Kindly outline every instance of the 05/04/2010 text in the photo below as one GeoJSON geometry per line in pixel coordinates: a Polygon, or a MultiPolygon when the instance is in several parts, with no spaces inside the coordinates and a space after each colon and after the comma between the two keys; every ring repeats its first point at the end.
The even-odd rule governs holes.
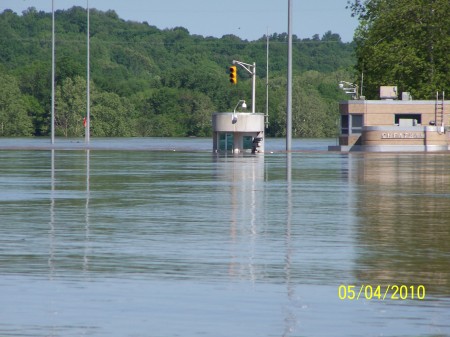
{"type": "Polygon", "coordinates": [[[361,299],[372,300],[413,300],[424,300],[426,294],[425,285],[420,285],[416,286],[412,285],[387,285],[383,286],[379,285],[365,285],[363,284],[359,286],[353,285],[340,285],[338,288],[338,297],[342,300],[357,300],[361,299]]]}

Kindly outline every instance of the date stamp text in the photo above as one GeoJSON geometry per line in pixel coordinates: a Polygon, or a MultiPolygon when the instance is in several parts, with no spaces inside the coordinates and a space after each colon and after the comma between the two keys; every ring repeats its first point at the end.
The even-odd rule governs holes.
{"type": "Polygon", "coordinates": [[[363,284],[361,285],[340,285],[338,288],[338,297],[342,300],[382,300],[424,300],[426,295],[425,285],[395,285],[397,284],[389,285],[367,285],[363,284]]]}

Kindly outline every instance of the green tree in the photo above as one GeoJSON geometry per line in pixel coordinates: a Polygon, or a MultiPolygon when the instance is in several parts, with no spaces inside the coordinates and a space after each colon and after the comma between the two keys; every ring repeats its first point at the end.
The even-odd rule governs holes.
{"type": "Polygon", "coordinates": [[[79,137],[83,135],[83,119],[86,115],[86,80],[80,77],[75,77],[74,79],[66,78],[61,85],[58,86],[56,92],[55,127],[57,135],[62,135],[65,137],[79,137]]]}
{"type": "Polygon", "coordinates": [[[50,122],[51,100],[51,66],[49,62],[35,61],[17,70],[18,75],[17,75],[20,80],[20,89],[26,98],[28,114],[30,115],[33,121],[34,130],[33,134],[36,136],[46,135],[49,131],[50,122]]]}
{"type": "Polygon", "coordinates": [[[23,95],[23,103],[28,115],[31,119],[33,124],[33,129],[32,131],[34,136],[41,136],[47,134],[49,130],[50,126],[50,121],[49,114],[42,106],[36,98],[30,95],[23,95]]]}
{"type": "Polygon", "coordinates": [[[23,96],[20,91],[17,79],[11,76],[0,73],[0,136],[32,136],[33,127],[31,118],[27,114],[25,98],[23,96]]]}
{"type": "Polygon", "coordinates": [[[104,137],[135,136],[135,112],[133,107],[126,98],[122,98],[114,93],[101,92],[99,93],[93,92],[92,96],[91,119],[91,131],[93,136],[104,137]]]}
{"type": "Polygon", "coordinates": [[[397,85],[400,91],[410,91],[414,97],[423,99],[433,97],[436,91],[445,90],[450,84],[449,72],[450,38],[450,4],[449,0],[431,0],[427,1],[419,0],[352,0],[350,6],[354,16],[358,16],[360,23],[355,36],[356,40],[357,69],[359,73],[364,73],[364,79],[365,95],[370,98],[376,98],[379,85],[397,85]]]}
{"type": "MultiPolygon", "coordinates": [[[[338,101],[346,98],[342,91],[337,86],[339,79],[351,74],[343,72],[338,72],[330,74],[325,74],[315,71],[309,71],[293,78],[292,125],[293,137],[311,138],[322,137],[334,137],[336,134],[336,122],[339,118],[338,105],[338,101]]],[[[286,97],[285,92],[286,78],[278,78],[271,82],[271,89],[273,93],[270,103],[269,128],[270,135],[277,136],[285,136],[286,114],[286,97]]]]}
{"type": "Polygon", "coordinates": [[[179,97],[179,103],[182,109],[186,127],[186,136],[198,136],[202,137],[211,135],[211,112],[215,110],[214,106],[210,98],[205,94],[192,91],[186,91],[179,97]]]}

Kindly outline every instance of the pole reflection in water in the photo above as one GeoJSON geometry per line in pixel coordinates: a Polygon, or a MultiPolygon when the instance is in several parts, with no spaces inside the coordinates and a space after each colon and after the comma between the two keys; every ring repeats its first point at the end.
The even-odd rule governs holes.
{"type": "Polygon", "coordinates": [[[297,318],[295,312],[292,308],[292,303],[294,302],[295,292],[295,288],[291,279],[291,269],[293,249],[291,244],[292,222],[292,153],[288,152],[286,156],[286,222],[285,243],[286,247],[285,266],[285,276],[289,306],[286,310],[285,324],[286,324],[283,337],[289,336],[294,330],[297,324],[297,318]]]}
{"type": "Polygon", "coordinates": [[[83,271],[86,272],[89,270],[89,262],[90,244],[89,246],[90,240],[90,227],[89,218],[90,212],[89,214],[90,191],[90,151],[88,148],[86,151],[86,192],[85,215],[85,245],[84,252],[83,267],[83,271]]]}
{"type": "Polygon", "coordinates": [[[49,232],[49,245],[50,243],[49,252],[48,264],[49,268],[49,276],[51,280],[53,277],[54,271],[54,267],[55,233],[55,151],[53,148],[51,151],[51,173],[50,204],[50,219],[49,223],[50,227],[49,232]]]}
{"type": "Polygon", "coordinates": [[[287,304],[283,307],[284,323],[282,337],[290,336],[298,325],[296,312],[298,305],[295,293],[295,283],[292,279],[291,268],[293,261],[293,248],[291,244],[293,202],[292,197],[292,156],[290,152],[286,156],[286,177],[279,182],[285,187],[285,196],[279,195],[286,204],[276,206],[272,204],[274,196],[269,196],[270,191],[267,187],[267,175],[264,155],[252,156],[245,156],[217,157],[217,167],[216,178],[219,182],[230,181],[230,201],[223,204],[230,203],[230,238],[234,249],[229,267],[229,275],[234,278],[246,279],[254,283],[269,277],[274,277],[286,284],[287,304]],[[280,212],[280,223],[285,225],[284,231],[280,228],[276,235],[284,233],[284,276],[276,273],[272,275],[271,267],[265,264],[270,258],[261,261],[261,255],[269,254],[274,252],[264,252],[258,251],[268,228],[260,228],[267,225],[267,213],[272,211],[273,207],[278,207],[277,212],[280,212]],[[240,256],[243,251],[247,252],[247,256],[240,256]]]}
{"type": "Polygon", "coordinates": [[[75,258],[83,259],[79,263],[86,277],[89,273],[89,255],[91,251],[90,236],[90,199],[91,195],[90,186],[90,149],[86,150],[84,160],[83,166],[78,164],[78,159],[82,159],[81,152],[74,154],[74,161],[63,151],[57,151],[52,148],[50,159],[50,182],[49,229],[49,247],[47,264],[49,269],[49,278],[53,279],[58,273],[77,268],[75,258]],[[83,252],[80,251],[74,255],[70,255],[70,250],[60,250],[61,246],[71,242],[76,242],[83,246],[83,252]],[[79,209],[73,215],[71,210],[79,209]],[[80,231],[82,227],[83,235],[80,231]]]}
{"type": "Polygon", "coordinates": [[[258,271],[254,264],[255,246],[255,242],[261,229],[257,227],[261,222],[261,215],[263,211],[264,203],[263,205],[264,198],[262,185],[264,182],[264,155],[259,155],[255,156],[233,156],[217,157],[218,166],[217,179],[229,181],[231,201],[230,202],[231,207],[230,214],[230,234],[231,240],[237,249],[239,242],[244,237],[249,238],[247,263],[244,263],[238,255],[239,248],[233,254],[234,258],[229,267],[229,274],[235,277],[247,277],[253,282],[256,280],[258,271]]]}

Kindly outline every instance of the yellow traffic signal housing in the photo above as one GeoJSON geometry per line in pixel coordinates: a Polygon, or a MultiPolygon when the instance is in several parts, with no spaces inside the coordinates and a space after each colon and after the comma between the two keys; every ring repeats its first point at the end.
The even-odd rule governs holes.
{"type": "Polygon", "coordinates": [[[235,66],[230,66],[229,70],[230,72],[230,82],[233,84],[237,84],[237,67],[235,66]]]}

